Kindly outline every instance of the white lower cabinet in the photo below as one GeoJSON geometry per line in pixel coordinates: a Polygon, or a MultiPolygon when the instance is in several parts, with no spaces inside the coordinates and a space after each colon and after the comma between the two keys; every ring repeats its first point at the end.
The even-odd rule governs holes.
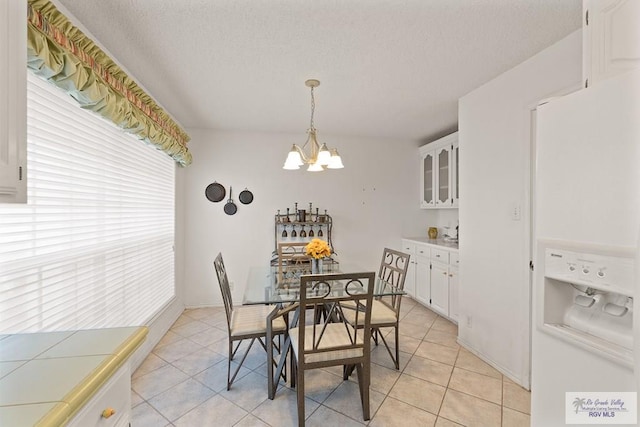
{"type": "Polygon", "coordinates": [[[431,293],[431,288],[430,284],[431,280],[430,273],[430,261],[429,256],[419,255],[414,259],[416,260],[415,267],[416,271],[415,278],[415,287],[416,285],[415,299],[426,305],[430,305],[431,293]]]}
{"type": "Polygon", "coordinates": [[[131,409],[131,390],[130,367],[128,361],[109,379],[91,399],[71,420],[68,425],[70,427],[86,427],[90,426],[111,427],[122,427],[129,426],[131,409]]]}
{"type": "Polygon", "coordinates": [[[431,267],[431,307],[440,313],[446,316],[449,316],[449,288],[448,265],[433,261],[432,260],[431,267]]]}
{"type": "Polygon", "coordinates": [[[454,249],[445,248],[438,245],[422,243],[408,239],[402,239],[402,251],[411,254],[410,264],[405,281],[405,290],[407,294],[422,304],[434,310],[439,314],[457,322],[458,316],[458,271],[459,259],[458,252],[454,249]]]}
{"type": "Polygon", "coordinates": [[[458,323],[458,312],[459,274],[459,270],[457,266],[449,266],[449,317],[458,323]]]}

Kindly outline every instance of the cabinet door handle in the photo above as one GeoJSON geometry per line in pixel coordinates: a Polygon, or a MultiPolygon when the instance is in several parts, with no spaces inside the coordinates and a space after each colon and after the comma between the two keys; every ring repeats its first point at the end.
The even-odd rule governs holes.
{"type": "Polygon", "coordinates": [[[446,272],[442,272],[444,273],[442,274],[446,276],[448,274],[446,272]]]}
{"type": "Polygon", "coordinates": [[[449,277],[453,277],[453,274],[449,274],[449,277]]]}
{"type": "Polygon", "coordinates": [[[109,418],[116,413],[115,409],[109,407],[104,410],[103,411],[101,415],[102,415],[102,417],[106,419],[109,418]]]}
{"type": "Polygon", "coordinates": [[[436,257],[439,258],[441,256],[437,254],[436,257]]]}

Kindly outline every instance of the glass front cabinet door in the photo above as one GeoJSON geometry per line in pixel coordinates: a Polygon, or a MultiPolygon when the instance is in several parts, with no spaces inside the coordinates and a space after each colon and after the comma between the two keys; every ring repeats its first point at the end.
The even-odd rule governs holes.
{"type": "Polygon", "coordinates": [[[421,156],[422,158],[421,171],[422,169],[421,190],[421,207],[424,208],[435,207],[435,197],[434,193],[435,185],[435,155],[434,151],[423,152],[421,156]]]}
{"type": "Polygon", "coordinates": [[[421,208],[457,208],[459,197],[459,182],[458,178],[459,150],[457,137],[457,133],[454,133],[438,140],[420,147],[421,161],[421,208]]]}

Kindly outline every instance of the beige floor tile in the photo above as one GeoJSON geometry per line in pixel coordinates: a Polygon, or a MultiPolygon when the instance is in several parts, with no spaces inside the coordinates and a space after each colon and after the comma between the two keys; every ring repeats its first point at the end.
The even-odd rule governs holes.
{"type": "Polygon", "coordinates": [[[436,421],[435,427],[459,427],[463,425],[454,422],[442,417],[438,417],[436,421]]]}
{"type": "Polygon", "coordinates": [[[191,321],[183,324],[179,326],[175,326],[171,328],[171,331],[180,335],[184,337],[188,337],[195,334],[203,331],[212,327],[209,325],[201,321],[197,320],[191,320],[191,321]]]}
{"type": "Polygon", "coordinates": [[[215,394],[215,392],[197,381],[192,379],[189,379],[165,391],[148,400],[148,403],[151,405],[167,419],[174,421],[191,410],[207,400],[215,394]]]}
{"type": "MultiPolygon", "coordinates": [[[[311,370],[305,371],[305,396],[319,403],[324,402],[327,398],[343,381],[342,377],[331,373],[321,369],[315,369],[311,370]]],[[[340,365],[340,370],[343,370],[340,365]]],[[[355,371],[353,375],[355,378],[355,371]]]]}
{"type": "Polygon", "coordinates": [[[220,340],[227,338],[228,334],[227,330],[223,330],[211,326],[207,326],[207,329],[192,335],[188,337],[188,339],[202,346],[208,346],[220,340]]]}
{"type": "Polygon", "coordinates": [[[193,319],[183,313],[173,324],[170,329],[183,325],[192,321],[193,321],[193,319]]]}
{"type": "MultiPolygon", "coordinates": [[[[371,366],[371,389],[384,394],[388,393],[394,385],[400,376],[400,371],[372,363],[371,366]]],[[[352,374],[351,380],[357,381],[357,376],[352,374]]]]}
{"type": "Polygon", "coordinates": [[[422,340],[425,336],[429,328],[426,324],[414,324],[403,322],[401,322],[399,329],[400,340],[404,336],[406,336],[417,339],[422,340]]]}
{"type": "Polygon", "coordinates": [[[211,350],[224,356],[227,357],[229,352],[228,347],[228,338],[225,337],[207,346],[207,348],[211,349],[211,350]]]}
{"type": "Polygon", "coordinates": [[[447,419],[466,426],[489,427],[500,427],[501,423],[501,406],[492,403],[448,388],[439,415],[447,419]]]}
{"type": "Polygon", "coordinates": [[[369,425],[372,427],[405,427],[409,425],[424,427],[431,427],[435,425],[436,416],[426,411],[422,410],[391,397],[387,397],[376,413],[369,425]]]}
{"type": "Polygon", "coordinates": [[[321,405],[306,421],[306,427],[324,427],[329,426],[352,427],[361,427],[365,424],[352,419],[344,415],[325,406],[321,405]]]}
{"type": "Polygon", "coordinates": [[[409,362],[403,372],[404,373],[430,382],[444,386],[448,385],[453,368],[452,366],[435,361],[414,356],[409,362]]]}
{"type": "Polygon", "coordinates": [[[202,307],[204,308],[189,309],[185,310],[184,315],[196,320],[200,320],[204,319],[209,318],[214,315],[220,313],[224,313],[224,307],[202,307]]]}
{"type": "Polygon", "coordinates": [[[502,423],[502,427],[528,427],[531,425],[530,416],[526,414],[504,407],[503,410],[502,423]]]}
{"type": "Polygon", "coordinates": [[[417,325],[422,326],[426,328],[430,328],[437,318],[438,316],[434,313],[428,310],[415,309],[408,312],[405,316],[401,318],[401,326],[408,324],[417,325]]]}
{"type": "Polygon", "coordinates": [[[227,321],[226,314],[223,309],[221,312],[212,315],[208,317],[201,318],[200,321],[208,324],[211,326],[217,327],[220,329],[227,330],[227,321]]]}
{"type": "MultiPolygon", "coordinates": [[[[364,422],[359,388],[358,384],[350,381],[345,381],[324,401],[323,405],[360,422],[364,422]]],[[[370,416],[373,416],[380,406],[384,399],[385,395],[370,389],[370,416]]]]}
{"type": "MultiPolygon", "coordinates": [[[[296,391],[286,388],[282,388],[276,395],[274,400],[267,400],[253,411],[252,414],[273,427],[288,427],[297,425],[297,402],[296,391]]],[[[305,398],[305,418],[308,418],[320,405],[311,399],[305,398]]]]}
{"type": "Polygon", "coordinates": [[[249,412],[250,412],[264,402],[268,398],[267,378],[250,371],[250,373],[235,381],[229,391],[225,390],[220,393],[223,397],[249,412]]]}
{"type": "Polygon", "coordinates": [[[431,325],[431,330],[434,330],[443,332],[454,335],[458,336],[458,329],[457,325],[450,321],[442,317],[438,317],[434,322],[432,326],[431,325]]]}
{"type": "MultiPolygon", "coordinates": [[[[187,413],[174,422],[175,427],[191,427],[195,426],[202,427],[228,427],[233,426],[247,415],[247,412],[218,394],[213,396],[208,400],[187,413]]],[[[152,424],[140,424],[140,426],[152,426],[152,424]]],[[[137,426],[138,424],[131,424],[137,426]]]]}
{"type": "MultiPolygon", "coordinates": [[[[421,344],[422,340],[405,335],[399,335],[400,347],[400,351],[410,354],[413,354],[420,344],[421,344]]],[[[392,328],[387,328],[382,331],[387,342],[393,353],[395,350],[395,333],[392,328]]],[[[384,343],[380,337],[378,347],[384,347],[384,343]]],[[[376,345],[372,340],[372,348],[376,345]]]]}
{"type": "Polygon", "coordinates": [[[254,416],[250,414],[247,414],[241,421],[236,424],[234,424],[234,427],[269,427],[269,425],[265,423],[261,420],[254,416]]]}
{"type": "Polygon", "coordinates": [[[132,380],[132,389],[144,399],[149,399],[188,379],[188,375],[171,365],[166,365],[147,374],[137,377],[132,380]]]}
{"type": "Polygon", "coordinates": [[[388,395],[398,400],[434,414],[438,414],[446,389],[445,387],[404,374],[402,374],[388,395]]]}
{"type": "Polygon", "coordinates": [[[131,390],[131,406],[132,408],[144,402],[144,399],[137,393],[135,391],[131,390]]]}
{"type": "Polygon", "coordinates": [[[195,352],[173,362],[171,364],[191,376],[192,376],[226,359],[224,356],[214,352],[208,348],[203,348],[195,352]]]}
{"type": "MultiPolygon", "coordinates": [[[[374,347],[371,353],[371,362],[385,367],[391,369],[395,370],[395,366],[384,345],[380,346],[374,347]]],[[[400,372],[404,369],[411,358],[411,354],[400,351],[399,364],[400,372]]]]}
{"type": "Polygon", "coordinates": [[[132,409],[131,418],[131,424],[137,426],[147,426],[162,427],[169,426],[170,422],[165,418],[149,404],[144,402],[137,406],[132,409]]]}
{"type": "Polygon", "coordinates": [[[157,356],[152,352],[147,356],[143,362],[133,373],[132,378],[136,378],[151,372],[168,364],[169,363],[157,356]]]}
{"type": "Polygon", "coordinates": [[[449,384],[449,388],[487,400],[500,405],[502,404],[502,380],[459,368],[454,368],[449,384]]]}
{"type": "Polygon", "coordinates": [[[161,358],[168,362],[172,362],[177,360],[203,348],[203,347],[196,343],[185,338],[182,339],[167,345],[154,349],[154,353],[161,358]]]}
{"type": "MultiPolygon", "coordinates": [[[[222,361],[192,377],[213,390],[217,392],[226,391],[227,383],[227,361],[226,359],[222,361]]],[[[248,368],[242,366],[235,379],[237,381],[251,372],[248,368]]],[[[231,368],[231,376],[238,366],[236,363],[232,363],[231,368]]]]}
{"type": "Polygon", "coordinates": [[[422,341],[420,345],[416,350],[414,354],[416,356],[433,360],[450,365],[454,366],[458,353],[458,349],[426,341],[422,341]]]}
{"type": "Polygon", "coordinates": [[[162,337],[162,338],[158,343],[156,346],[154,350],[164,346],[170,344],[174,343],[184,338],[180,335],[170,330],[162,337]]]}
{"type": "Polygon", "coordinates": [[[530,414],[531,398],[531,393],[513,382],[509,381],[510,382],[503,382],[503,393],[504,397],[503,404],[504,406],[526,414],[530,414]]]}
{"type": "Polygon", "coordinates": [[[456,349],[460,348],[457,342],[457,336],[444,332],[431,329],[424,338],[424,341],[432,342],[438,344],[456,349]]]}
{"type": "Polygon", "coordinates": [[[469,370],[479,373],[497,378],[502,378],[502,374],[498,371],[482,360],[467,350],[461,349],[458,356],[455,367],[458,367],[469,370]]]}

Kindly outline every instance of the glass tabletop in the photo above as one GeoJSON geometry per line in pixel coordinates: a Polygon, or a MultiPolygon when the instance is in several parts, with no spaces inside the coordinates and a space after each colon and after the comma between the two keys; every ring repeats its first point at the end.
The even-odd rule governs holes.
{"type": "MultiPolygon", "coordinates": [[[[277,284],[278,270],[267,266],[250,267],[249,274],[243,297],[243,304],[269,304],[290,303],[299,301],[299,277],[293,283],[289,280],[286,285],[277,284]]],[[[383,280],[376,277],[373,293],[374,297],[400,295],[404,295],[403,291],[383,280]]],[[[372,271],[358,267],[358,266],[341,263],[338,269],[324,274],[354,273],[372,271]]]]}

